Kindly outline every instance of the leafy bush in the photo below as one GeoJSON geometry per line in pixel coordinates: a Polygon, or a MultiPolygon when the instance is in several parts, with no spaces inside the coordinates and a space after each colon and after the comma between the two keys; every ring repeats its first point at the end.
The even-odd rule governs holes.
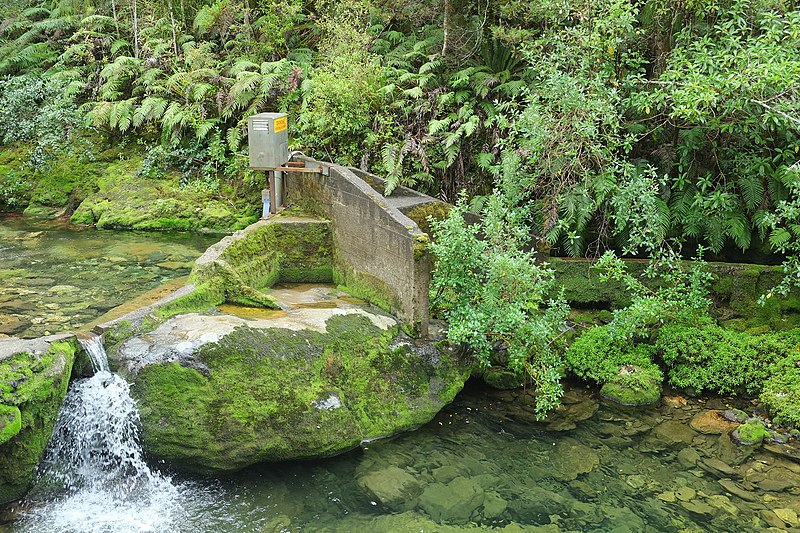
{"type": "Polygon", "coordinates": [[[539,416],[557,405],[562,392],[559,369],[561,363],[559,352],[552,345],[566,329],[567,306],[563,298],[548,299],[553,287],[553,272],[537,262],[533,254],[525,250],[527,235],[514,232],[519,226],[509,222],[521,215],[519,211],[512,209],[500,194],[490,197],[481,222],[471,225],[465,221],[466,201],[463,196],[443,221],[431,221],[435,237],[431,247],[437,261],[431,287],[434,294],[433,305],[449,323],[448,340],[469,346],[484,367],[498,362],[499,353],[509,368],[532,379],[538,391],[535,408],[539,416]]]}
{"type": "Polygon", "coordinates": [[[18,209],[24,205],[30,197],[30,190],[31,186],[29,182],[17,172],[13,171],[9,171],[4,167],[0,165],[0,207],[4,207],[12,209],[18,209]]]}
{"type": "Polygon", "coordinates": [[[653,366],[652,362],[654,351],[652,346],[641,343],[635,343],[629,338],[613,336],[609,326],[597,326],[587,330],[574,341],[566,351],[565,358],[567,368],[576,375],[585,379],[590,379],[600,384],[608,382],[618,375],[622,366],[632,365],[644,368],[653,366]]]}
{"type": "Polygon", "coordinates": [[[768,376],[764,382],[760,398],[764,405],[768,408],[776,423],[800,427],[800,354],[796,343],[791,354],[778,361],[769,368],[768,376]]]}
{"type": "MultiPolygon", "coordinates": [[[[670,322],[677,322],[686,324],[701,323],[708,319],[708,309],[711,303],[708,294],[712,275],[705,270],[705,264],[700,257],[687,265],[682,262],[679,255],[671,249],[657,251],[645,270],[642,280],[636,278],[627,272],[625,263],[612,252],[606,252],[594,266],[601,272],[600,281],[614,280],[622,283],[631,295],[631,305],[614,311],[614,318],[608,328],[613,336],[640,337],[647,337],[653,327],[670,322]]],[[[702,256],[702,248],[698,255],[702,256]]]]}
{"type": "Polygon", "coordinates": [[[43,169],[51,157],[69,147],[69,139],[81,121],[75,99],[68,89],[69,84],[66,80],[29,75],[0,79],[0,144],[9,144],[13,142],[25,142],[32,143],[34,147],[30,157],[34,166],[43,169]]]}

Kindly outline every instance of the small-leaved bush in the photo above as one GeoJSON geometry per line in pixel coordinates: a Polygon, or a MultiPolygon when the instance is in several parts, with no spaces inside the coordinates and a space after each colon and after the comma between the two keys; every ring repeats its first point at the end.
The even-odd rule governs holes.
{"type": "Polygon", "coordinates": [[[770,365],[786,356],[787,343],[777,335],[753,335],[720,327],[709,320],[705,325],[689,325],[675,323],[664,325],[658,332],[655,346],[668,370],[668,380],[672,385],[697,392],[710,391],[726,394],[756,394],[770,375],[770,365]]]}
{"type": "Polygon", "coordinates": [[[647,338],[652,328],[671,322],[690,324],[701,322],[708,316],[708,311],[711,301],[708,296],[711,274],[706,271],[705,264],[702,260],[702,249],[698,252],[699,257],[690,263],[684,264],[678,254],[670,249],[661,249],[655,253],[644,272],[642,281],[628,272],[625,263],[612,252],[606,252],[594,266],[601,272],[600,281],[614,280],[621,283],[631,295],[631,304],[624,308],[614,311],[614,317],[609,327],[611,335],[631,338],[638,337],[647,338]]]}
{"type": "Polygon", "coordinates": [[[760,399],[773,415],[773,420],[779,424],[800,427],[800,349],[795,343],[793,353],[775,363],[769,370],[769,377],[765,380],[761,394],[760,399]]]}
{"type": "Polygon", "coordinates": [[[488,201],[481,221],[470,225],[465,218],[467,203],[463,196],[443,221],[431,221],[435,237],[431,249],[437,261],[431,287],[434,294],[433,305],[449,324],[448,338],[451,342],[468,346],[484,367],[501,362],[516,372],[528,376],[537,389],[535,410],[540,417],[557,405],[562,392],[560,371],[561,358],[554,344],[566,329],[567,304],[561,296],[553,298],[553,271],[536,261],[533,253],[527,251],[527,235],[511,222],[526,213],[511,207],[500,194],[495,194],[488,201]]]}

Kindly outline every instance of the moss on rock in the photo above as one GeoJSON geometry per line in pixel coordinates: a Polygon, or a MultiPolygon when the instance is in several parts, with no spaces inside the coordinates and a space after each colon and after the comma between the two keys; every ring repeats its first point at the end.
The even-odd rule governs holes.
{"type": "MultiPolygon", "coordinates": [[[[800,326],[800,294],[793,293],[786,297],[767,299],[764,305],[759,305],[758,300],[760,296],[767,294],[777,285],[784,275],[781,266],[758,265],[734,263],[708,262],[706,267],[712,275],[711,295],[714,302],[714,313],[726,326],[743,331],[766,326],[771,330],[787,330],[800,326]]],[[[564,289],[564,296],[572,306],[580,308],[621,308],[630,304],[630,298],[623,285],[616,281],[600,282],[600,273],[593,268],[594,260],[553,258],[548,263],[555,272],[556,286],[564,289]]],[[[655,281],[641,278],[648,262],[638,260],[625,260],[629,272],[650,287],[655,281]]]]}
{"type": "Polygon", "coordinates": [[[7,356],[0,361],[0,502],[12,501],[24,495],[34,480],[37,466],[44,453],[67,389],[77,346],[75,340],[61,340],[48,343],[43,342],[34,349],[16,352],[6,350],[7,356]]]}
{"type": "Polygon", "coordinates": [[[469,375],[469,369],[450,354],[415,350],[409,345],[392,346],[393,331],[380,328],[362,314],[344,314],[327,319],[325,331],[240,327],[216,341],[196,348],[189,363],[163,363],[146,366],[134,377],[132,391],[140,406],[143,429],[143,443],[149,453],[180,467],[201,472],[233,470],[258,462],[331,456],[353,448],[364,440],[382,437],[425,424],[456,395],[469,375]]]}
{"type": "Polygon", "coordinates": [[[17,406],[12,405],[0,404],[0,446],[15,436],[20,432],[21,428],[22,415],[17,406]]]}
{"type": "Polygon", "coordinates": [[[627,406],[641,406],[657,404],[660,400],[662,388],[663,374],[657,365],[652,364],[642,367],[634,365],[626,365],[620,368],[619,372],[602,386],[600,393],[602,397],[612,402],[627,406]]]}
{"type": "Polygon", "coordinates": [[[307,218],[299,219],[278,216],[266,221],[260,221],[212,246],[197,262],[189,279],[196,285],[195,291],[162,306],[159,311],[160,316],[167,317],[190,311],[201,311],[225,302],[254,307],[279,308],[277,301],[263,291],[277,282],[331,282],[333,278],[331,229],[329,221],[307,218]]]}
{"type": "Polygon", "coordinates": [[[226,231],[241,229],[258,219],[261,205],[259,192],[254,184],[247,188],[221,183],[218,190],[206,191],[184,186],[180,171],[167,171],[157,178],[141,177],[145,147],[137,145],[105,147],[102,140],[90,138],[78,138],[78,148],[58,155],[45,170],[34,170],[28,164],[28,149],[21,144],[0,148],[0,210],[23,210],[26,216],[48,219],[69,214],[73,224],[95,225],[99,227],[150,230],[181,230],[226,231]]]}
{"type": "Polygon", "coordinates": [[[758,445],[765,439],[770,437],[770,433],[762,422],[758,421],[751,421],[740,425],[734,432],[734,438],[743,445],[758,445]]]}

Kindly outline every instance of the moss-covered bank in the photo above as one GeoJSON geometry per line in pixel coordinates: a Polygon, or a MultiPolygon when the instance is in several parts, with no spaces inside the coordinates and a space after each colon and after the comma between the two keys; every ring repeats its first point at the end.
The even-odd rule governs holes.
{"type": "MultiPolygon", "coordinates": [[[[763,306],[757,303],[760,296],[769,293],[779,282],[784,274],[780,266],[711,262],[706,265],[713,278],[710,292],[714,303],[712,311],[717,319],[726,326],[740,331],[749,330],[761,333],[772,330],[787,330],[800,326],[800,294],[792,294],[786,297],[767,299],[763,306]]],[[[555,272],[556,286],[564,289],[564,296],[573,307],[595,309],[612,309],[625,307],[630,304],[630,298],[624,287],[617,281],[600,282],[600,272],[593,268],[594,262],[590,260],[576,259],[550,258],[548,262],[555,272]]],[[[646,261],[626,260],[627,271],[645,283],[650,282],[641,276],[647,265],[646,261]]]]}
{"type": "MultiPolygon", "coordinates": [[[[396,332],[379,327],[362,313],[337,315],[327,319],[325,332],[305,329],[238,327],[218,340],[198,347],[180,362],[165,362],[145,366],[133,379],[132,393],[139,403],[143,426],[143,444],[149,453],[182,468],[203,472],[238,469],[257,462],[332,456],[350,449],[365,441],[423,425],[455,397],[469,375],[469,368],[450,353],[441,353],[429,346],[423,350],[413,349],[410,344],[391,345],[396,332]]],[[[162,328],[172,327],[168,321],[162,328]]]]}
{"type": "Polygon", "coordinates": [[[181,173],[174,169],[154,171],[142,145],[106,146],[101,140],[80,138],[74,150],[60,154],[41,169],[34,169],[29,162],[29,148],[21,145],[0,147],[0,212],[23,212],[26,216],[46,218],[69,216],[74,224],[94,224],[101,228],[116,228],[150,230],[230,231],[240,229],[257,220],[261,209],[260,188],[255,180],[248,181],[243,178],[199,186],[184,182],[181,173]]]}
{"type": "Polygon", "coordinates": [[[62,338],[51,342],[33,341],[24,345],[20,342],[18,351],[10,345],[13,341],[0,342],[0,502],[12,501],[24,495],[33,482],[38,464],[44,453],[67,389],[77,347],[75,338],[62,338]]]}

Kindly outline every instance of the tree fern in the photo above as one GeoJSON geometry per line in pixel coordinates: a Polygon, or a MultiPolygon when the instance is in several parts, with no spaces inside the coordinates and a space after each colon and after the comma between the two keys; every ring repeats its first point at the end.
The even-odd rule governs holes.
{"type": "Polygon", "coordinates": [[[160,121],[166,110],[168,103],[166,99],[155,96],[151,96],[144,99],[134,112],[132,120],[132,124],[134,128],[138,128],[148,122],[155,122],[160,121]]]}
{"type": "Polygon", "coordinates": [[[725,224],[726,228],[725,232],[728,237],[730,237],[739,248],[745,251],[750,247],[752,234],[747,218],[743,212],[739,211],[735,211],[726,214],[725,219],[725,224]]]}

